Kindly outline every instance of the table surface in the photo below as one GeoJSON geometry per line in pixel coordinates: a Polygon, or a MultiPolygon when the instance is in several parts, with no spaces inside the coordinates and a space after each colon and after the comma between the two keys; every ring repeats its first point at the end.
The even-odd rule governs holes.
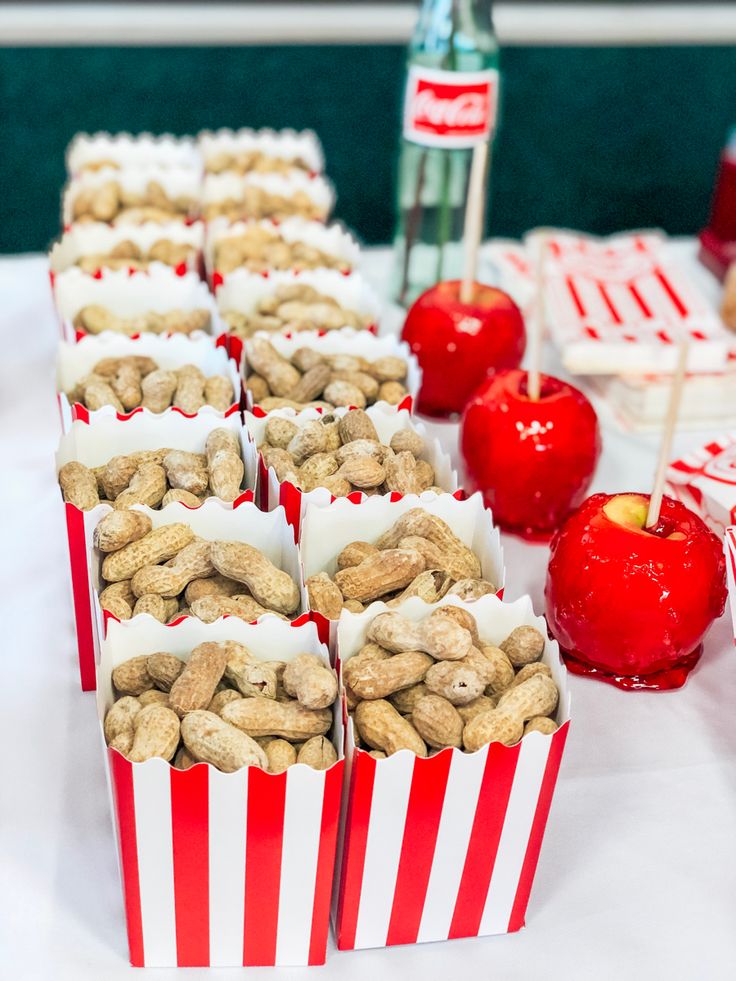
{"type": "MultiPolygon", "coordinates": [[[[513,935],[347,953],[330,950],[324,969],[248,969],[251,977],[383,979],[420,978],[571,979],[667,978],[671,981],[726,981],[736,973],[736,729],[731,716],[736,700],[736,658],[730,621],[726,615],[711,629],[702,659],[683,690],[672,693],[625,693],[588,679],[570,678],[573,721],[524,930],[513,935]]],[[[0,611],[4,635],[0,759],[0,978],[81,981],[135,976],[128,963],[123,911],[93,695],[79,692],[63,514],[55,478],[53,457],[59,434],[54,392],[54,362],[57,337],[44,261],[40,256],[0,259],[1,429],[4,465],[0,489],[3,539],[9,560],[0,573],[0,611]]],[[[646,490],[653,474],[656,442],[654,437],[625,435],[604,424],[604,451],[593,490],[646,490]]],[[[509,600],[528,592],[540,612],[547,548],[504,536],[509,600]]],[[[367,255],[367,273],[380,284],[389,257],[384,250],[367,255]]],[[[676,439],[677,455],[704,442],[710,433],[687,433],[676,439]]],[[[233,976],[232,969],[188,971],[186,978],[233,976]]],[[[457,449],[455,426],[437,426],[447,448],[457,449]]],[[[174,978],[177,972],[157,968],[155,979],[174,978]]],[[[545,367],[558,371],[552,351],[547,351],[545,367]]]]}

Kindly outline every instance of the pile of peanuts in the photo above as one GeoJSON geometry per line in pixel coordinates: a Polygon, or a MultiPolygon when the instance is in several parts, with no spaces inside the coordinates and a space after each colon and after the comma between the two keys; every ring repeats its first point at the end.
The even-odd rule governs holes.
{"type": "Polygon", "coordinates": [[[137,504],[160,509],[176,500],[190,507],[199,507],[207,497],[212,496],[231,503],[240,495],[244,472],[244,467],[239,440],[235,433],[225,428],[217,428],[208,433],[204,454],[167,448],[141,451],[112,457],[106,464],[91,468],[77,461],[69,461],[60,468],[59,481],[65,501],[82,510],[90,510],[101,503],[110,503],[116,510],[123,510],[137,504]]]}
{"type": "Polygon", "coordinates": [[[254,222],[243,232],[218,239],[214,245],[214,266],[220,273],[226,274],[238,268],[245,268],[253,272],[265,272],[271,270],[299,270],[319,268],[329,268],[347,272],[352,268],[350,263],[303,241],[288,241],[279,234],[276,228],[272,230],[254,222]]]}
{"type": "Polygon", "coordinates": [[[74,222],[106,222],[125,223],[138,225],[150,221],[160,223],[173,220],[183,220],[196,214],[198,203],[187,195],[171,199],[158,181],[149,181],[142,193],[129,191],[118,180],[110,180],[96,187],[80,189],[72,204],[72,216],[74,222]]]}
{"type": "Polygon", "coordinates": [[[443,606],[418,623],[391,611],[377,615],[368,628],[366,645],[343,663],[343,680],[357,745],[370,748],[371,755],[381,759],[405,748],[424,758],[450,746],[473,752],[494,741],[511,747],[532,730],[550,735],[557,727],[554,717],[560,696],[549,667],[541,661],[546,638],[533,626],[517,626],[498,647],[481,639],[475,619],[467,610],[454,606],[443,606]]]}
{"type": "Polygon", "coordinates": [[[197,257],[197,249],[191,244],[172,241],[166,238],[157,240],[146,251],[129,239],[118,242],[108,253],[87,254],[78,258],[75,264],[86,273],[95,274],[100,268],[140,270],[148,268],[150,262],[160,262],[173,267],[183,264],[191,265],[197,257]]]}
{"type": "Polygon", "coordinates": [[[90,304],[80,309],[74,318],[73,324],[75,328],[88,334],[98,334],[108,330],[130,336],[145,333],[163,334],[178,333],[190,334],[197,330],[210,332],[211,328],[211,315],[209,310],[200,308],[186,310],[176,309],[163,312],[148,311],[137,316],[129,318],[120,317],[102,305],[90,304]]]}
{"type": "Polygon", "coordinates": [[[283,619],[298,613],[301,599],[299,585],[285,572],[279,569],[258,549],[244,542],[210,541],[198,537],[187,524],[180,522],[153,528],[150,517],[141,511],[112,511],[101,519],[94,531],[94,546],[104,556],[101,566],[101,577],[105,584],[99,595],[100,606],[121,620],[146,612],[164,624],[185,615],[191,615],[210,623],[227,613],[251,622],[266,613],[274,613],[283,619]]]}
{"type": "Polygon", "coordinates": [[[275,220],[283,220],[290,217],[297,216],[310,220],[321,220],[325,218],[324,208],[302,189],[295,190],[287,197],[276,193],[272,193],[261,187],[253,184],[244,184],[239,197],[206,202],[203,208],[204,220],[209,221],[219,217],[225,217],[230,221],[267,218],[275,220]]]}
{"type": "Polygon", "coordinates": [[[289,482],[306,493],[323,486],[335,497],[345,496],[355,491],[376,495],[392,492],[418,494],[426,490],[443,493],[436,485],[433,466],[421,456],[425,449],[424,439],[412,427],[399,430],[392,437],[388,446],[381,443],[372,420],[363,410],[353,410],[338,418],[327,414],[300,427],[290,419],[276,416],[269,418],[265,427],[265,440],[258,448],[267,467],[273,467],[279,482],[289,482]]]}
{"type": "Polygon", "coordinates": [[[308,347],[299,348],[289,359],[281,355],[266,338],[253,337],[246,344],[246,355],[249,368],[246,380],[246,389],[251,393],[252,401],[266,411],[282,408],[292,408],[298,411],[306,407],[329,409],[352,406],[361,409],[378,401],[383,401],[396,406],[406,397],[408,391],[405,384],[408,372],[406,360],[395,356],[385,356],[371,361],[358,355],[344,354],[322,354],[308,347]]]}
{"type": "Polygon", "coordinates": [[[116,666],[111,675],[117,698],[104,719],[105,741],[133,763],[161,757],[182,771],[201,761],[227,773],[252,765],[277,775],[298,762],[323,771],[338,761],[336,749],[328,734],[334,725],[331,707],[337,698],[337,675],[315,654],[303,653],[288,662],[260,660],[244,646],[234,641],[205,642],[197,646],[186,661],[167,652],[137,656],[116,666]]]}
{"type": "Polygon", "coordinates": [[[342,307],[334,297],[319,292],[306,283],[279,284],[273,292],[260,298],[253,311],[246,313],[235,310],[225,310],[222,315],[231,333],[243,337],[250,337],[258,331],[279,332],[294,332],[318,329],[324,331],[346,327],[361,329],[369,327],[369,321],[359,313],[342,307]]]}
{"type": "Polygon", "coordinates": [[[259,149],[251,149],[231,152],[223,151],[211,155],[205,158],[205,170],[210,173],[221,173],[229,171],[241,174],[252,173],[272,173],[287,174],[295,170],[309,172],[310,168],[306,162],[297,157],[293,158],[277,157],[269,155],[264,151],[259,149]]]}
{"type": "Polygon", "coordinates": [[[113,406],[117,412],[128,412],[140,406],[154,413],[160,413],[173,405],[188,414],[196,413],[206,404],[221,412],[225,412],[233,405],[235,394],[231,380],[225,375],[205,376],[199,368],[191,364],[168,370],[161,369],[154,359],[146,356],[132,355],[120,357],[108,357],[97,362],[90,373],[79,380],[67,394],[71,403],[79,403],[94,411],[108,405],[113,406]]]}
{"type": "Polygon", "coordinates": [[[362,612],[368,604],[380,600],[394,606],[415,595],[428,603],[436,603],[446,595],[455,595],[467,602],[498,590],[495,585],[482,578],[481,564],[474,552],[457,537],[447,523],[437,516],[417,507],[406,512],[374,543],[355,541],[345,546],[336,558],[337,571],[333,579],[324,571],[306,579],[310,608],[331,620],[338,619],[343,608],[354,613],[362,612]]]}

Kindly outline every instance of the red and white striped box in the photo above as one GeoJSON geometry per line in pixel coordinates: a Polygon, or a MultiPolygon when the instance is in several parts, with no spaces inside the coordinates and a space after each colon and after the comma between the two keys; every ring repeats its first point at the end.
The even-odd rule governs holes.
{"type": "MultiPolygon", "coordinates": [[[[299,242],[309,245],[344,264],[347,269],[339,270],[343,276],[349,274],[360,262],[360,248],[357,241],[341,223],[337,222],[329,225],[296,217],[289,218],[279,222],[269,220],[228,222],[223,216],[208,223],[205,251],[205,261],[208,278],[215,289],[222,284],[225,274],[217,269],[215,257],[216,248],[220,243],[246,234],[251,227],[257,226],[276,234],[287,244],[299,242]]],[[[259,271],[255,274],[267,276],[276,270],[259,271]]],[[[294,272],[304,271],[295,268],[294,272]]]]}
{"type": "Polygon", "coordinates": [[[150,312],[163,313],[174,310],[190,311],[197,309],[208,310],[212,322],[209,333],[198,331],[186,336],[219,336],[223,331],[214,300],[205,283],[193,271],[179,277],[170,267],[158,262],[151,264],[148,270],[131,275],[125,270],[108,271],[101,279],[88,275],[77,267],[72,267],[55,276],[53,286],[54,298],[59,319],[62,339],[73,342],[88,335],[74,326],[74,319],[85,306],[98,305],[107,309],[113,314],[122,318],[134,318],[150,312]]]}
{"type": "Polygon", "coordinates": [[[555,229],[539,229],[529,234],[525,240],[533,269],[541,262],[544,284],[544,307],[552,338],[562,354],[563,364],[572,373],[597,374],[655,373],[675,371],[678,340],[684,336],[691,340],[687,368],[694,372],[723,370],[734,338],[724,328],[714,306],[668,248],[666,237],[660,232],[624,233],[600,239],[574,232],[555,229]]]}
{"type": "MultiPolygon", "coordinates": [[[[420,457],[432,465],[435,472],[435,483],[449,494],[462,495],[458,488],[458,479],[448,454],[441,447],[437,439],[430,440],[426,428],[422,423],[413,421],[408,409],[397,411],[382,402],[365,410],[376,428],[380,441],[387,445],[395,433],[410,428],[425,440],[425,447],[420,457]]],[[[301,524],[307,503],[323,508],[336,500],[325,487],[304,492],[290,482],[280,482],[273,467],[266,468],[263,458],[259,453],[258,504],[266,512],[278,506],[285,507],[287,520],[293,526],[295,539],[298,543],[301,524]]],[[[283,409],[258,417],[249,412],[245,412],[245,423],[258,447],[264,442],[267,422],[274,417],[287,418],[300,428],[320,418],[320,412],[311,408],[297,414],[293,410],[283,409]]],[[[368,499],[364,493],[356,492],[348,497],[355,504],[368,499]]],[[[421,502],[436,498],[435,492],[424,492],[420,497],[421,502]]],[[[346,408],[335,409],[334,415],[340,419],[350,410],[346,408]]],[[[391,500],[401,500],[402,494],[394,493],[385,496],[391,500]]]]}
{"type": "Polygon", "coordinates": [[[256,217],[269,217],[269,215],[254,215],[248,206],[247,193],[248,188],[258,188],[270,195],[288,200],[298,193],[307,196],[313,213],[309,216],[312,220],[326,221],[335,203],[335,192],[329,180],[322,176],[310,176],[301,171],[295,170],[287,174],[251,172],[243,175],[229,171],[215,174],[211,173],[206,174],[202,186],[202,213],[208,222],[215,218],[232,216],[233,220],[246,220],[256,217]],[[223,216],[217,206],[223,204],[228,204],[228,214],[223,216]]]}
{"type": "Polygon", "coordinates": [[[216,131],[203,131],[198,134],[197,145],[204,162],[205,169],[211,169],[214,163],[214,159],[223,154],[234,155],[260,150],[268,158],[287,161],[300,160],[306,165],[310,174],[320,174],[324,168],[324,156],[322,146],[315,132],[311,130],[296,131],[292,129],[275,130],[267,128],[256,130],[249,128],[234,130],[224,128],[216,131]]]}
{"type": "Polygon", "coordinates": [[[126,623],[112,623],[102,647],[98,670],[97,703],[119,860],[131,964],[143,967],[303,965],[324,964],[344,763],[342,717],[336,705],[334,731],[339,758],[326,772],[297,763],[282,774],[270,774],[254,766],[226,774],[203,762],[181,772],[160,759],[131,764],[119,752],[106,748],[101,724],[113,700],[111,672],[116,665],[133,656],[165,650],[186,660],[196,645],[206,641],[236,640],[258,657],[289,661],[299,653],[312,652],[327,660],[327,650],[319,643],[313,623],[295,627],[271,617],[254,626],[232,618],[209,625],[190,619],[171,629],[141,617],[126,623]]]}
{"type": "Polygon", "coordinates": [[[147,168],[152,166],[189,169],[199,174],[203,168],[202,156],[193,138],[189,137],[176,137],[170,134],[155,135],[148,133],[132,134],[125,132],[114,134],[98,132],[94,134],[78,133],[67,147],[66,156],[67,171],[72,176],[91,168],[96,171],[102,162],[109,162],[112,168],[127,169],[147,168]]]}
{"type": "MultiPolygon", "coordinates": [[[[120,242],[129,241],[136,245],[143,254],[147,254],[156,242],[167,240],[177,244],[190,246],[193,251],[191,260],[171,268],[179,275],[203,271],[204,224],[198,221],[188,225],[181,222],[157,223],[149,222],[139,225],[111,225],[96,222],[72,224],[52,246],[49,256],[52,284],[57,274],[77,265],[80,259],[92,256],[106,257],[120,242]]],[[[99,277],[112,270],[103,263],[92,275],[99,277]]]]}
{"type": "MultiPolygon", "coordinates": [[[[319,572],[327,572],[332,578],[337,570],[336,558],[346,545],[355,541],[374,542],[392,526],[406,512],[417,507],[436,515],[447,523],[458,538],[473,551],[480,561],[482,577],[496,586],[498,597],[502,597],[505,584],[505,570],[500,534],[493,524],[491,511],[485,508],[480,492],[461,500],[452,495],[432,496],[426,500],[415,495],[406,495],[396,500],[381,496],[370,497],[356,503],[348,498],[342,498],[322,507],[308,501],[301,524],[300,545],[304,581],[319,572]]],[[[312,612],[312,617],[318,625],[322,639],[334,650],[337,636],[337,621],[329,621],[320,613],[312,612]]],[[[427,611],[431,604],[423,604],[427,611]]]]}
{"type": "Polygon", "coordinates": [[[708,443],[699,449],[671,463],[667,472],[667,492],[698,513],[713,531],[722,538],[727,527],[736,523],[736,430],[708,443]]]}
{"type": "MultiPolygon", "coordinates": [[[[81,193],[98,189],[109,182],[116,182],[128,194],[138,196],[145,194],[150,183],[158,184],[170,200],[187,199],[190,203],[188,213],[182,212],[180,221],[189,222],[199,218],[203,183],[200,168],[143,163],[139,166],[120,169],[107,167],[94,171],[84,171],[72,176],[64,188],[62,194],[62,224],[65,229],[74,222],[74,202],[81,193]]],[[[113,219],[112,224],[132,225],[140,223],[123,214],[113,219]]],[[[179,219],[166,216],[165,222],[179,219]]]]}
{"type": "Polygon", "coordinates": [[[734,641],[736,644],[736,527],[731,526],[725,529],[724,544],[725,551],[728,589],[734,634],[734,641]]]}
{"type": "MultiPolygon", "coordinates": [[[[194,452],[203,452],[207,436],[213,429],[223,427],[233,431],[240,439],[245,467],[244,491],[234,504],[215,503],[228,510],[254,499],[257,474],[257,452],[238,415],[225,418],[204,414],[189,418],[177,412],[157,416],[150,413],[139,413],[127,420],[105,416],[89,425],[80,421],[74,422],[60,440],[56,458],[57,471],[66,463],[73,460],[90,467],[100,466],[116,455],[168,446],[194,452]]],[[[64,503],[82,689],[89,690],[94,686],[94,656],[97,633],[95,627],[89,572],[93,530],[97,523],[112,507],[108,504],[101,504],[89,511],[83,511],[69,503],[64,503]]],[[[150,512],[152,516],[167,515],[165,523],[183,519],[171,515],[184,515],[187,521],[203,509],[190,509],[182,505],[171,504],[162,510],[150,512]]]]}
{"type": "MultiPolygon", "coordinates": [[[[138,407],[127,413],[117,413],[111,405],[92,411],[78,402],[71,403],[67,395],[83,377],[92,372],[94,365],[103,358],[141,355],[151,357],[162,370],[174,370],[188,364],[195,364],[207,377],[217,374],[226,375],[233,385],[234,402],[224,414],[209,405],[204,406],[196,413],[221,418],[239,414],[243,395],[242,378],[235,362],[228,357],[224,348],[213,346],[211,339],[201,334],[195,337],[177,334],[169,337],[147,334],[134,338],[107,332],[97,336],[85,335],[76,343],[60,342],[57,363],[57,396],[63,432],[67,432],[74,421],[93,423],[103,417],[113,417],[124,421],[135,415],[152,415],[149,410],[138,407]]],[[[177,408],[171,406],[162,413],[188,415],[177,408]]]]}
{"type": "MultiPolygon", "coordinates": [[[[333,297],[344,310],[351,310],[361,315],[366,323],[366,331],[377,334],[381,311],[380,303],[375,292],[359,272],[346,277],[338,271],[325,269],[305,270],[299,273],[275,271],[266,277],[240,269],[226,275],[222,283],[216,290],[216,300],[228,337],[231,356],[239,359],[242,355],[244,341],[242,337],[229,332],[225,314],[232,312],[247,314],[253,313],[261,300],[274,295],[280,286],[303,284],[310,286],[323,295],[333,297]]],[[[342,327],[336,329],[290,332],[267,332],[269,339],[283,336],[296,338],[294,349],[308,344],[306,339],[320,335],[329,336],[349,329],[342,327]]],[[[356,349],[345,353],[363,353],[356,349]]],[[[358,330],[353,334],[360,335],[366,332],[358,330]]]]}
{"type": "MultiPolygon", "coordinates": [[[[371,948],[513,932],[523,925],[569,725],[569,702],[565,672],[556,642],[547,639],[542,660],[549,666],[560,691],[557,731],[551,735],[532,732],[511,748],[495,742],[471,754],[450,748],[424,760],[405,749],[380,761],[355,747],[351,720],[346,733],[346,778],[341,821],[340,850],[333,902],[334,923],[338,949],[371,948]]],[[[469,605],[451,597],[441,602],[465,607],[476,619],[482,639],[497,645],[520,624],[534,625],[547,637],[545,618],[535,616],[529,596],[507,604],[493,596],[486,596],[469,605]]],[[[365,644],[367,629],[374,616],[388,608],[377,603],[360,615],[344,613],[338,628],[338,657],[342,665],[365,644]]],[[[415,621],[427,616],[427,607],[415,598],[398,607],[398,611],[415,621]]]]}

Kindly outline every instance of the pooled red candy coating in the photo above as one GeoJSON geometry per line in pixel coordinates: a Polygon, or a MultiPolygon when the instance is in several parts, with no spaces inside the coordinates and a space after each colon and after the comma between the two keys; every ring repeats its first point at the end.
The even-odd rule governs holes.
{"type": "Polygon", "coordinates": [[[596,494],[587,499],[564,523],[553,539],[545,589],[547,622],[551,632],[560,645],[569,668],[576,673],[593,675],[620,687],[665,689],[680,687],[702,652],[702,641],[713,620],[722,614],[726,600],[725,561],[720,541],[697,515],[675,499],[664,497],[654,533],[644,529],[649,496],[637,494],[596,494]]]}
{"type": "Polygon", "coordinates": [[[528,537],[547,537],[584,498],[590,485],[601,450],[601,438],[596,414],[588,399],[576,388],[554,377],[541,375],[540,400],[532,402],[527,393],[527,372],[515,369],[495,373],[484,382],[466,406],[461,428],[460,443],[468,488],[482,491],[485,503],[492,509],[495,522],[503,528],[528,537]]]}
{"type": "Polygon", "coordinates": [[[526,340],[523,318],[519,309],[510,297],[499,289],[479,283],[474,284],[472,302],[463,304],[460,299],[460,281],[447,281],[430,288],[418,298],[408,312],[402,335],[417,358],[423,374],[422,384],[418,397],[418,411],[430,416],[445,417],[460,413],[471,395],[491,370],[519,366],[524,353],[526,340]]]}

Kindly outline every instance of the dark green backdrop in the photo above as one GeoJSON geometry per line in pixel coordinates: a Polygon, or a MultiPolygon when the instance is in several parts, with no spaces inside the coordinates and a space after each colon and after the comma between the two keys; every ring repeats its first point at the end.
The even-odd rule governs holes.
{"type": "MultiPolygon", "coordinates": [[[[393,219],[393,182],[404,52],[393,46],[306,47],[0,49],[0,96],[4,120],[0,178],[0,252],[44,249],[58,227],[58,192],[64,178],[63,149],[76,130],[109,130],[194,132],[203,127],[237,126],[314,127],[322,138],[338,197],[336,216],[348,222],[367,243],[390,239],[393,219]]],[[[502,124],[493,163],[491,225],[493,233],[515,235],[536,224],[562,224],[600,232],[635,226],[659,225],[674,233],[693,233],[705,221],[718,154],[728,128],[736,119],[736,48],[509,48],[503,54],[504,91],[502,124]]]]}

